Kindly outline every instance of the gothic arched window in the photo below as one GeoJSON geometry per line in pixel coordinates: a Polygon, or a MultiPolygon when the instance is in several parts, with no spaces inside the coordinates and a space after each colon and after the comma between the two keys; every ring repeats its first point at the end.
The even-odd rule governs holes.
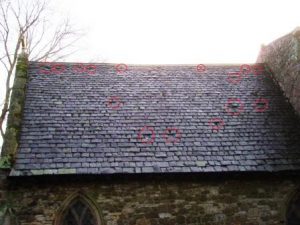
{"type": "Polygon", "coordinates": [[[73,199],[69,205],[64,211],[61,218],[59,225],[99,225],[99,223],[96,215],[93,208],[83,199],[79,197],[73,199]]]}
{"type": "Polygon", "coordinates": [[[299,194],[297,195],[296,195],[290,203],[290,204],[287,211],[287,225],[299,225],[300,223],[300,198],[299,194]]]}

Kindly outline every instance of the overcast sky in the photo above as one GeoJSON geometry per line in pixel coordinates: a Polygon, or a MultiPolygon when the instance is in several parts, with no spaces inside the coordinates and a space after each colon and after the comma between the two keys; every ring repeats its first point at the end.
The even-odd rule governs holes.
{"type": "Polygon", "coordinates": [[[137,63],[197,63],[250,63],[255,61],[262,43],[266,44],[300,26],[300,0],[294,0],[204,0],[84,0],[54,0],[56,8],[66,15],[67,13],[73,23],[86,30],[87,34],[80,44],[81,51],[68,59],[72,61],[95,61],[137,63]]]}
{"type": "MultiPolygon", "coordinates": [[[[253,63],[256,59],[262,44],[267,44],[300,26],[300,0],[174,0],[52,0],[52,8],[63,16],[53,16],[53,22],[60,20],[64,16],[68,16],[76,28],[82,29],[87,34],[77,45],[78,52],[67,58],[66,61],[87,62],[101,62],[147,64],[166,64],[235,63],[253,63]]],[[[4,86],[4,76],[0,76],[0,99],[3,100],[4,86]]]]}

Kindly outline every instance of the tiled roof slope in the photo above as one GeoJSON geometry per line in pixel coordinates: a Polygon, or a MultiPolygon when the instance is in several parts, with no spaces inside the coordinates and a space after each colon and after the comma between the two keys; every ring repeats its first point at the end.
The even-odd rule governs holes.
{"type": "Polygon", "coordinates": [[[141,66],[129,65],[126,72],[119,71],[113,64],[84,65],[88,67],[75,66],[71,63],[64,63],[63,68],[52,64],[50,71],[46,71],[40,63],[30,62],[29,77],[20,142],[16,163],[11,175],[70,174],[141,173],[253,171],[272,171],[295,170],[300,169],[300,131],[299,120],[268,72],[245,74],[232,81],[228,73],[240,71],[239,65],[207,65],[205,72],[198,71],[195,65],[147,65],[141,66]],[[262,98],[270,101],[255,111],[255,101],[262,98]],[[240,99],[241,104],[226,104],[233,98],[240,99]],[[223,121],[210,124],[209,119],[218,118],[223,121]],[[166,130],[172,130],[171,134],[166,134],[166,130]]]}

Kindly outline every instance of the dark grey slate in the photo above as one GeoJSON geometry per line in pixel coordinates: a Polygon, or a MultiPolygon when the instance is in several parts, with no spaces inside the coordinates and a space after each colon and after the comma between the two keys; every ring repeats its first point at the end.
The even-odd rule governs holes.
{"type": "MultiPolygon", "coordinates": [[[[246,74],[238,85],[227,81],[227,72],[239,71],[239,66],[207,65],[206,72],[198,72],[195,65],[146,66],[128,65],[128,71],[120,74],[116,73],[114,64],[96,64],[96,74],[89,74],[82,72],[73,72],[73,63],[64,63],[66,70],[60,74],[44,74],[40,71],[42,63],[30,62],[29,75],[20,141],[16,162],[11,175],[57,174],[68,173],[86,174],[119,173],[152,173],[253,171],[267,171],[300,170],[300,126],[299,119],[270,74],[266,72],[260,75],[246,74]],[[244,111],[234,117],[226,112],[225,105],[229,98],[238,98],[244,103],[244,111]],[[264,112],[254,112],[253,103],[258,98],[265,98],[269,100],[269,108],[264,112]],[[166,141],[164,137],[167,128],[178,129],[180,137],[176,143],[166,141]],[[216,116],[224,121],[224,128],[217,131],[212,130],[207,122],[216,116]],[[144,126],[153,127],[156,136],[151,138],[151,130],[142,135],[150,144],[142,143],[138,137],[140,131],[144,126]],[[120,99],[120,107],[116,109],[111,108],[108,102],[113,95],[120,99]]],[[[172,133],[165,136],[172,139],[172,133]]]]}

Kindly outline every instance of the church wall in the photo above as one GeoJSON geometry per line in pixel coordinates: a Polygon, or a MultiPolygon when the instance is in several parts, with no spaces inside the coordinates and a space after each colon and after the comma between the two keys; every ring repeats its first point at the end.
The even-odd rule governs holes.
{"type": "Polygon", "coordinates": [[[255,174],[251,177],[231,177],[226,175],[209,177],[181,175],[170,178],[166,176],[143,179],[139,176],[133,179],[112,177],[112,178],[93,177],[86,179],[65,177],[59,179],[47,178],[13,179],[9,181],[9,188],[12,199],[11,203],[21,225],[54,225],[54,221],[68,198],[78,192],[82,193],[94,202],[98,209],[104,224],[109,225],[225,225],[268,225],[285,224],[285,213],[289,200],[296,191],[299,184],[299,178],[270,176],[257,177],[255,174]]]}

